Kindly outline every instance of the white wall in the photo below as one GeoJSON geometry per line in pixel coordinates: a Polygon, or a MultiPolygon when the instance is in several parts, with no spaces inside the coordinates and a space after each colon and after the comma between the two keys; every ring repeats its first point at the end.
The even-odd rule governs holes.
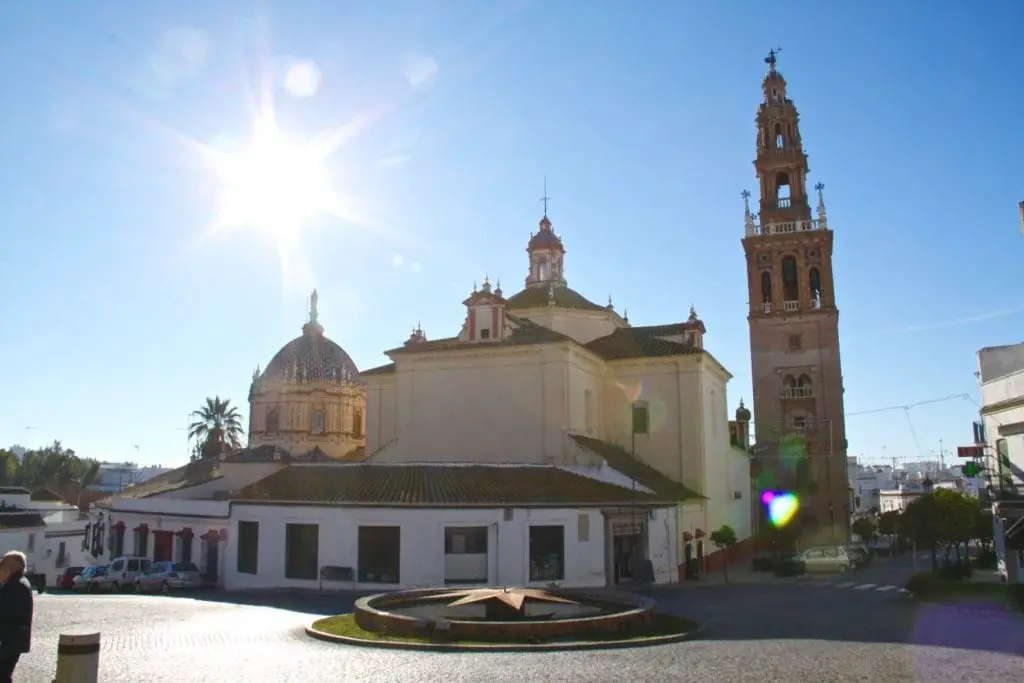
{"type": "Polygon", "coordinates": [[[1018,486],[1024,486],[1024,433],[1000,436],[999,430],[1000,426],[1012,425],[1024,422],[1024,404],[1021,400],[1024,395],[1024,372],[1016,372],[1006,376],[994,379],[981,385],[982,405],[987,407],[1002,403],[1008,405],[1003,409],[983,415],[983,419],[988,443],[986,464],[993,478],[993,486],[997,486],[995,479],[999,472],[999,464],[996,457],[999,439],[1006,439],[1006,454],[1009,458],[1011,466],[1009,472],[1003,467],[1003,473],[1013,477],[1013,483],[1018,486]]]}
{"type": "Polygon", "coordinates": [[[565,309],[554,307],[542,307],[544,308],[526,309],[510,311],[514,315],[531,320],[531,321],[570,337],[582,345],[595,339],[608,335],[624,325],[618,314],[613,311],[598,311],[574,309],[565,309]]]}
{"type": "MultiPolygon", "coordinates": [[[[605,586],[605,527],[602,514],[596,510],[557,510],[515,509],[512,521],[505,521],[502,509],[461,510],[328,507],[282,507],[238,504],[232,508],[230,537],[237,540],[237,523],[242,520],[259,522],[259,555],[257,575],[237,572],[237,544],[229,543],[225,557],[225,588],[232,589],[287,587],[317,587],[318,581],[285,579],[285,526],[290,523],[319,524],[319,566],[349,566],[358,573],[358,526],[401,526],[400,588],[445,586],[444,536],[446,527],[488,526],[488,583],[495,585],[528,585],[528,541],[530,525],[564,525],[564,561],[565,579],[559,584],[573,586],[605,586]],[[587,516],[588,537],[580,540],[579,515],[587,516]]],[[[356,584],[358,588],[392,590],[397,586],[356,584]]],[[[656,550],[666,544],[656,539],[652,544],[656,550]]],[[[343,589],[351,588],[351,584],[330,586],[343,589]]]]}
{"type": "Polygon", "coordinates": [[[98,563],[88,551],[82,548],[87,520],[77,520],[58,524],[48,525],[43,534],[41,551],[35,567],[36,572],[46,575],[46,585],[54,588],[65,568],[74,566],[85,567],[98,563]],[[59,564],[61,542],[65,545],[64,561],[59,564]]]}
{"type": "MultiPolygon", "coordinates": [[[[95,559],[95,563],[108,563],[113,559],[109,542],[111,525],[121,522],[125,524],[123,555],[135,555],[135,528],[144,523],[149,529],[146,557],[153,558],[155,540],[153,531],[177,532],[189,527],[194,534],[192,544],[192,561],[204,574],[207,568],[206,544],[199,537],[211,530],[220,532],[229,528],[229,503],[218,501],[189,501],[155,498],[136,501],[117,501],[118,509],[110,510],[95,508],[90,509],[90,521],[95,524],[101,511],[104,515],[103,555],[95,559]],[[135,511],[127,511],[125,507],[131,504],[135,507],[135,511]],[[223,511],[223,517],[213,516],[216,511],[223,511]]],[[[225,549],[231,540],[229,535],[218,543],[218,579],[223,582],[226,557],[225,549]]],[[[181,561],[181,543],[175,535],[172,561],[181,561]]]]}
{"type": "Polygon", "coordinates": [[[369,438],[366,449],[380,462],[540,463],[556,460],[562,454],[561,436],[568,427],[568,345],[547,345],[500,347],[397,356],[395,378],[366,377],[369,387],[369,438]],[[379,448],[391,442],[383,451],[379,448]]]}
{"type": "Polygon", "coordinates": [[[29,571],[34,571],[34,566],[42,558],[44,546],[43,539],[45,527],[41,527],[0,530],[0,555],[9,551],[16,550],[25,553],[29,571]]]}

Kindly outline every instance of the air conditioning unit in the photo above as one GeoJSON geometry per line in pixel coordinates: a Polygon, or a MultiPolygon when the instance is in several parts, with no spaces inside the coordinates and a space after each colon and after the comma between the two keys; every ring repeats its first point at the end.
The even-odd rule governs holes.
{"type": "Polygon", "coordinates": [[[742,492],[737,490],[733,492],[733,498],[734,500],[738,500],[742,499],[742,492]]]}

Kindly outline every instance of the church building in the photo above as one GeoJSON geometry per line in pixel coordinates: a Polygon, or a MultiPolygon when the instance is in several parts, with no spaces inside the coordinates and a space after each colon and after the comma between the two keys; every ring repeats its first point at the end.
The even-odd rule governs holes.
{"type": "Polygon", "coordinates": [[[751,213],[748,192],[744,190],[745,232],[742,242],[746,258],[749,299],[749,320],[756,445],[754,449],[759,488],[795,491],[802,503],[798,520],[803,535],[813,543],[843,543],[848,537],[850,491],[847,477],[842,368],[839,347],[838,311],[833,274],[833,233],[828,225],[822,183],[816,183],[817,217],[812,217],[807,177],[809,167],[800,132],[797,108],[787,94],[787,83],[776,67],[777,54],[773,50],[765,61],[770,65],[762,83],[763,98],[756,115],[757,136],[755,170],[759,183],[759,214],[751,213]]]}
{"type": "MultiPolygon", "coordinates": [[[[360,372],[345,351],[324,335],[313,294],[308,322],[251,382],[249,447],[216,459],[193,463],[121,492],[94,506],[88,543],[97,563],[123,555],[196,563],[210,583],[227,589],[333,587],[371,590],[466,584],[600,586],[636,581],[673,582],[719,568],[724,559],[708,538],[714,530],[728,524],[741,542],[733,556],[744,555],[760,509],[751,479],[750,412],[741,404],[733,421],[726,410],[729,373],[707,348],[708,330],[694,307],[661,324],[634,325],[610,304],[600,305],[568,286],[565,242],[555,231],[546,210],[528,241],[525,286],[510,295],[486,277],[452,305],[449,334],[431,339],[418,325],[407,340],[386,351],[389,363],[360,372]]],[[[748,213],[748,246],[752,283],[768,272],[768,297],[751,312],[751,329],[764,353],[755,357],[756,415],[775,416],[765,398],[764,358],[774,358],[774,329],[793,329],[793,317],[775,314],[832,311],[829,240],[794,243],[810,219],[799,209],[805,156],[776,147],[759,158],[763,195],[761,228],[748,213]],[[784,181],[793,186],[793,199],[767,199],[784,181]],[[796,264],[799,287],[789,291],[791,261],[796,264]]],[[[762,138],[778,130],[785,145],[799,145],[795,112],[788,113],[783,84],[773,64],[766,85],[762,138]]],[[[834,370],[807,355],[789,370],[796,388],[834,370]]],[[[824,320],[795,329],[809,350],[828,329],[824,320]]],[[[803,402],[805,429],[815,425],[813,403],[803,402]]]]}

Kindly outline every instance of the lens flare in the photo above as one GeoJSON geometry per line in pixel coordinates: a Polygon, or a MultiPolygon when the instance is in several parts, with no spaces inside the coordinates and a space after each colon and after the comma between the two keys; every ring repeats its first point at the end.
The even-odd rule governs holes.
{"type": "Polygon", "coordinates": [[[761,495],[761,502],[767,509],[769,522],[776,527],[782,527],[788,525],[795,517],[799,508],[799,498],[791,492],[765,491],[761,495]]]}

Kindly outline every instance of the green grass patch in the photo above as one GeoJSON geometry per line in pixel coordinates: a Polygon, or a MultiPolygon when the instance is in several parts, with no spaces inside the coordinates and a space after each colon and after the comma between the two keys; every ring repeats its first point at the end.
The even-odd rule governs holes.
{"type": "Polygon", "coordinates": [[[1024,585],[1012,585],[982,582],[972,582],[968,580],[953,580],[943,579],[933,574],[921,573],[912,576],[906,588],[917,598],[933,602],[963,604],[983,604],[1009,607],[1018,611],[1024,611],[1024,585]]]}
{"type": "MultiPolygon", "coordinates": [[[[574,642],[593,643],[616,641],[641,640],[652,637],[678,635],[696,630],[700,626],[695,622],[684,618],[663,614],[655,614],[651,623],[641,632],[625,634],[610,634],[600,637],[568,638],[557,641],[567,643],[574,642]]],[[[312,623],[312,629],[328,634],[369,641],[409,643],[417,644],[441,642],[425,638],[397,636],[367,631],[361,628],[356,622],[354,614],[350,613],[320,619],[312,623]]],[[[444,644],[465,645],[484,645],[523,644],[523,641],[460,640],[458,641],[443,641],[444,644]]]]}

